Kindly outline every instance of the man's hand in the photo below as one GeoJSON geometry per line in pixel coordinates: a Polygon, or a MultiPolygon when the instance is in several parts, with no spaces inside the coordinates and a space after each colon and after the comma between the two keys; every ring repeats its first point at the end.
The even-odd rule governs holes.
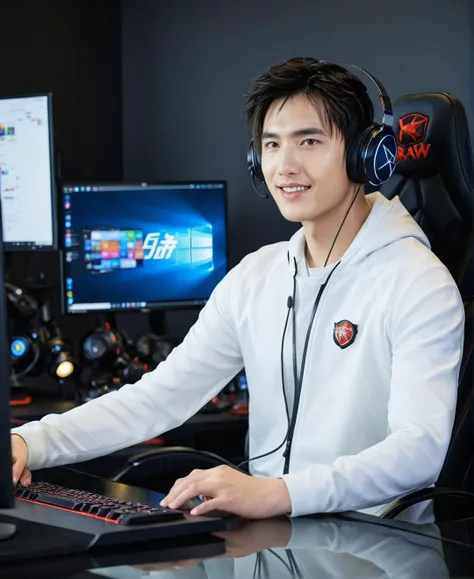
{"type": "Polygon", "coordinates": [[[235,514],[250,519],[261,519],[291,512],[291,499],[284,480],[280,479],[270,479],[250,476],[228,466],[221,466],[206,470],[194,470],[189,476],[177,480],[167,496],[161,502],[162,506],[178,509],[189,500],[201,495],[207,498],[203,503],[191,511],[191,515],[202,515],[215,510],[235,514]]]}
{"type": "Polygon", "coordinates": [[[21,484],[26,487],[30,485],[32,480],[31,473],[26,467],[28,456],[28,448],[26,442],[21,436],[15,434],[11,436],[12,462],[13,462],[12,469],[13,483],[16,484],[20,480],[21,484]]]}

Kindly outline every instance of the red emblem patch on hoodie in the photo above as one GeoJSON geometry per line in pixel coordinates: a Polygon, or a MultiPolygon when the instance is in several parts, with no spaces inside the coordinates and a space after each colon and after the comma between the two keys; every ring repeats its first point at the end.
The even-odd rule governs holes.
{"type": "Polygon", "coordinates": [[[355,340],[357,334],[358,326],[347,320],[342,320],[334,324],[333,338],[336,344],[342,349],[346,348],[352,344],[355,340]]]}

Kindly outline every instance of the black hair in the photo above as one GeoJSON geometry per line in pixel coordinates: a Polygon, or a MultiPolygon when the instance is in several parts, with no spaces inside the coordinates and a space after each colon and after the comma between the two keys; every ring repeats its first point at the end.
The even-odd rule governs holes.
{"type": "Polygon", "coordinates": [[[336,132],[341,135],[347,147],[358,132],[367,128],[373,121],[373,106],[365,85],[358,77],[339,65],[307,57],[300,57],[284,61],[272,67],[255,81],[246,99],[245,111],[257,154],[261,154],[261,139],[265,117],[272,103],[283,98],[283,104],[291,97],[302,94],[307,96],[322,113],[330,134],[336,132]]]}

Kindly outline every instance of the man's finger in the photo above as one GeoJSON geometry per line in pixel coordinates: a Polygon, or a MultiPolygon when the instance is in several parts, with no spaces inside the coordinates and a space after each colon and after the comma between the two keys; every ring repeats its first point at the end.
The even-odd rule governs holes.
{"type": "Polygon", "coordinates": [[[171,501],[169,503],[170,508],[178,509],[187,502],[192,499],[200,495],[213,496],[216,490],[210,479],[205,479],[207,480],[196,482],[190,483],[186,488],[171,501]]]}
{"type": "Polygon", "coordinates": [[[205,479],[209,476],[207,470],[199,470],[195,469],[191,474],[186,477],[177,480],[169,492],[160,503],[161,506],[167,507],[182,493],[184,489],[188,488],[191,483],[205,479]]]}
{"type": "Polygon", "coordinates": [[[31,471],[27,468],[25,468],[22,475],[21,476],[20,480],[21,484],[25,487],[27,487],[31,485],[32,479],[31,471]]]}
{"type": "Polygon", "coordinates": [[[187,486],[183,478],[182,481],[173,485],[168,494],[164,497],[160,503],[161,506],[168,507],[169,505],[183,490],[187,486]]]}
{"type": "Polygon", "coordinates": [[[200,486],[195,483],[193,483],[184,488],[183,488],[181,492],[176,494],[168,503],[170,508],[174,509],[178,509],[184,505],[188,501],[195,498],[200,494],[199,490],[200,486]]]}
{"type": "Polygon", "coordinates": [[[24,470],[24,466],[18,461],[15,461],[12,466],[12,469],[13,483],[16,484],[20,478],[24,470]]]}
{"type": "Polygon", "coordinates": [[[222,500],[219,498],[215,498],[203,502],[202,504],[192,509],[190,512],[191,515],[203,515],[211,511],[222,509],[222,500]]]}

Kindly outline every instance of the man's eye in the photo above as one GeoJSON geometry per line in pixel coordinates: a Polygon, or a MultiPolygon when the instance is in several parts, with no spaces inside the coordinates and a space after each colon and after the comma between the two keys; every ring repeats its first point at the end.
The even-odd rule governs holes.
{"type": "Polygon", "coordinates": [[[308,138],[303,141],[303,143],[309,145],[309,146],[313,146],[319,143],[320,143],[320,141],[316,139],[312,138],[308,138]]]}
{"type": "Polygon", "coordinates": [[[264,142],[264,147],[267,148],[275,148],[279,145],[275,142],[266,142],[265,144],[264,142]]]}

